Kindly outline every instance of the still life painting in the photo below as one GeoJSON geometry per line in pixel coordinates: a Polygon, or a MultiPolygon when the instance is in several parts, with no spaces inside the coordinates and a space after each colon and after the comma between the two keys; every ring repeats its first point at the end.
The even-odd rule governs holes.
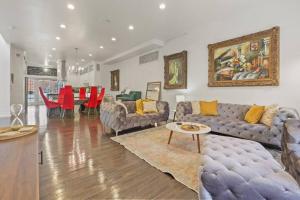
{"type": "Polygon", "coordinates": [[[113,70],[115,71],[111,71],[111,91],[119,91],[119,80],[120,82],[119,77],[120,71],[118,70],[113,70]]]}
{"type": "Polygon", "coordinates": [[[178,53],[164,57],[165,64],[164,71],[164,89],[186,89],[187,87],[187,51],[183,51],[183,52],[178,53]]]}
{"type": "Polygon", "coordinates": [[[208,86],[213,87],[240,86],[258,86],[279,85],[279,27],[274,27],[274,28],[264,31],[214,44],[209,45],[209,75],[208,79],[209,81],[208,86]]]}

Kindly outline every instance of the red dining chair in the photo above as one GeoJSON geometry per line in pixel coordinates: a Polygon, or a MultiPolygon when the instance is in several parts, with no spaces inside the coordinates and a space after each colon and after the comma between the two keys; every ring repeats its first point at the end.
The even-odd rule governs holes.
{"type": "Polygon", "coordinates": [[[67,110],[71,110],[74,117],[74,96],[72,86],[67,85],[66,87],[65,85],[64,93],[63,102],[61,106],[62,111],[61,113],[61,117],[64,117],[67,110]]]}
{"type": "Polygon", "coordinates": [[[85,87],[81,87],[79,90],[79,100],[85,100],[86,98],[86,88],[85,87]]]}
{"type": "Polygon", "coordinates": [[[95,113],[96,110],[97,112],[97,87],[93,86],[92,86],[90,90],[90,95],[89,100],[88,102],[83,104],[85,108],[88,108],[88,115],[90,114],[90,110],[93,109],[95,113]]]}
{"type": "Polygon", "coordinates": [[[101,88],[101,90],[97,98],[97,109],[101,104],[105,94],[105,88],[101,88]]]}
{"type": "Polygon", "coordinates": [[[42,98],[47,108],[47,114],[48,118],[50,116],[52,111],[56,111],[54,110],[60,108],[60,104],[56,103],[58,102],[51,101],[46,97],[41,87],[39,87],[39,91],[42,98]]]}
{"type": "Polygon", "coordinates": [[[61,106],[63,104],[64,100],[65,88],[60,88],[58,98],[58,102],[61,106]]]}

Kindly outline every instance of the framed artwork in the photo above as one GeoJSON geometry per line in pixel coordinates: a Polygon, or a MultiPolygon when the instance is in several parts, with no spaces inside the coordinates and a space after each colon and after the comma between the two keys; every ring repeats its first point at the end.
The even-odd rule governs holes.
{"type": "Polygon", "coordinates": [[[279,86],[279,34],[280,30],[278,26],[271,29],[256,33],[233,39],[213,44],[208,45],[209,53],[208,87],[248,86],[279,86]]]}
{"type": "Polygon", "coordinates": [[[120,79],[119,74],[120,76],[120,70],[113,70],[115,71],[111,71],[111,91],[119,91],[120,85],[119,86],[120,79]]]}
{"type": "Polygon", "coordinates": [[[178,53],[164,57],[165,66],[164,67],[164,89],[186,89],[187,87],[187,51],[183,51],[183,52],[178,53]]]}
{"type": "Polygon", "coordinates": [[[148,82],[147,85],[146,95],[146,99],[149,99],[159,101],[161,96],[161,82],[148,82]]]}

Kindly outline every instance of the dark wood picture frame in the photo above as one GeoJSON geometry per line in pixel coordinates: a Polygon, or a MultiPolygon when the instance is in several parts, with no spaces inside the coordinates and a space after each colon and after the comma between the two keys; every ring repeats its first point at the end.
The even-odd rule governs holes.
{"type": "Polygon", "coordinates": [[[222,87],[245,86],[279,86],[279,57],[280,45],[279,47],[280,39],[280,27],[273,27],[273,28],[263,31],[252,34],[221,42],[213,44],[208,45],[209,56],[208,60],[209,64],[208,69],[208,87],[222,87]],[[256,41],[260,41],[258,40],[270,37],[268,57],[268,77],[259,79],[237,80],[216,80],[216,62],[214,53],[215,53],[217,49],[229,47],[245,43],[250,42],[250,47],[251,51],[255,51],[258,48],[256,42],[256,41]]]}
{"type": "Polygon", "coordinates": [[[120,87],[120,70],[113,70],[115,71],[111,71],[111,91],[119,91],[120,87]]]}
{"type": "Polygon", "coordinates": [[[164,89],[187,89],[187,51],[182,51],[182,52],[174,54],[168,56],[164,56],[164,89]],[[176,59],[180,59],[181,61],[182,69],[180,69],[180,71],[178,75],[178,79],[181,79],[181,83],[177,84],[170,84],[171,74],[169,73],[170,69],[170,61],[174,60],[176,59]]]}

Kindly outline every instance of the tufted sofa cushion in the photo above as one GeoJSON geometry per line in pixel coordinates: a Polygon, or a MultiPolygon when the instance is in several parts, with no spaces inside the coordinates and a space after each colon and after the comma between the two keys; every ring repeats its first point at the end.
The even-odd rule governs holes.
{"type": "Polygon", "coordinates": [[[190,102],[180,102],[177,106],[176,114],[178,121],[192,122],[196,122],[205,124],[211,127],[213,132],[216,132],[233,136],[252,140],[264,143],[269,144],[275,145],[279,147],[281,146],[281,139],[283,131],[283,125],[285,121],[289,118],[297,118],[297,115],[289,110],[283,109],[281,108],[274,118],[271,128],[263,124],[252,124],[248,123],[243,120],[250,106],[246,105],[230,104],[219,103],[218,108],[219,116],[205,116],[194,114],[192,114],[192,107],[190,102]]]}
{"type": "Polygon", "coordinates": [[[285,125],[285,128],[282,140],[282,161],[285,166],[286,166],[286,170],[298,181],[298,184],[300,184],[300,121],[298,120],[288,120],[285,125]]]}
{"type": "Polygon", "coordinates": [[[206,199],[229,200],[240,199],[251,200],[255,199],[260,200],[266,199],[279,200],[283,199],[288,200],[300,199],[300,189],[297,183],[281,166],[264,147],[257,142],[246,140],[215,135],[208,135],[203,142],[201,155],[203,156],[203,163],[199,170],[199,199],[206,199]]]}
{"type": "Polygon", "coordinates": [[[224,118],[227,118],[235,120],[243,120],[245,115],[246,115],[247,111],[249,110],[250,106],[246,105],[233,104],[219,103],[218,106],[218,111],[220,116],[224,118]]]}

